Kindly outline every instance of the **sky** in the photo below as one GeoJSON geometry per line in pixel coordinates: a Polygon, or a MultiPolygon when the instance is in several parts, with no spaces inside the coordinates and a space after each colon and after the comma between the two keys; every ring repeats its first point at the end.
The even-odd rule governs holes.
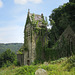
{"type": "MultiPolygon", "coordinates": [[[[49,16],[52,12],[53,9],[57,8],[65,3],[69,2],[69,0],[0,0],[0,43],[23,43],[24,41],[24,29],[27,15],[28,11],[28,9],[30,9],[30,13],[40,14],[41,16],[41,13],[44,13],[42,14],[48,18],[49,18],[49,16]]],[[[49,20],[48,21],[49,23],[49,20]]]]}

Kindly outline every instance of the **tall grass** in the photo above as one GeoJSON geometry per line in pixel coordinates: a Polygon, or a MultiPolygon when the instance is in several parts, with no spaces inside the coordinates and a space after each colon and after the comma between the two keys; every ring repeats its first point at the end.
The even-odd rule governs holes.
{"type": "Polygon", "coordinates": [[[47,65],[43,64],[33,65],[27,66],[23,66],[17,67],[13,65],[8,67],[9,68],[1,68],[0,71],[0,75],[35,75],[35,71],[40,68],[43,69],[45,69],[48,73],[48,75],[75,75],[75,56],[71,56],[71,57],[67,59],[68,58],[62,58],[58,60],[54,61],[52,61],[47,65]]]}

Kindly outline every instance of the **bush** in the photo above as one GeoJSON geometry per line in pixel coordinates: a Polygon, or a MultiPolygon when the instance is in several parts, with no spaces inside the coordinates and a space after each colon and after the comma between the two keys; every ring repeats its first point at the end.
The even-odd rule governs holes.
{"type": "Polygon", "coordinates": [[[8,67],[12,64],[11,63],[10,61],[6,61],[6,63],[4,63],[3,62],[2,67],[8,67]]]}
{"type": "Polygon", "coordinates": [[[29,66],[24,66],[18,69],[16,75],[35,75],[35,72],[37,68],[37,66],[31,66],[33,65],[29,66]]]}
{"type": "Polygon", "coordinates": [[[64,67],[64,70],[68,70],[69,71],[73,68],[75,67],[75,55],[74,55],[70,57],[69,57],[65,63],[64,62],[62,66],[64,67]]]}
{"type": "Polygon", "coordinates": [[[0,55],[0,67],[4,67],[4,66],[8,67],[9,66],[13,63],[17,65],[16,58],[17,60],[16,55],[13,51],[12,53],[10,49],[8,49],[0,55]]]}

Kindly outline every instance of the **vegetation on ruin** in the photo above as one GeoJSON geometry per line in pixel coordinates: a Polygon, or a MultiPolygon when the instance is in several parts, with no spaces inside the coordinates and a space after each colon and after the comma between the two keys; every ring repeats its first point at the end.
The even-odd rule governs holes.
{"type": "Polygon", "coordinates": [[[27,18],[25,27],[24,32],[24,44],[22,48],[20,49],[19,49],[18,53],[21,54],[22,54],[22,50],[28,50],[27,39],[27,32],[25,31],[26,27],[26,25],[30,23],[30,27],[34,29],[33,30],[31,29],[30,33],[31,31],[31,43],[32,41],[32,33],[35,34],[39,35],[37,36],[43,36],[41,37],[46,36],[44,35],[46,30],[46,26],[48,25],[47,18],[44,19],[44,16],[40,17],[43,19],[41,20],[40,20],[41,21],[44,26],[45,24],[45,27],[44,28],[40,27],[37,26],[39,22],[40,21],[39,20],[35,20],[34,17],[35,19],[35,14],[33,12],[32,16],[31,16],[28,15],[27,18]],[[30,17],[31,17],[31,21],[30,18],[30,17]],[[42,35],[41,34],[42,32],[42,35]]]}

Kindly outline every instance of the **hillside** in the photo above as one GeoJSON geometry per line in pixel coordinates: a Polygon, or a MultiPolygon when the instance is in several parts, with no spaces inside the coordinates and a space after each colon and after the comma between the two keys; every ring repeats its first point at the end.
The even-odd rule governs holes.
{"type": "Polygon", "coordinates": [[[23,44],[24,43],[11,43],[3,44],[5,43],[0,43],[0,54],[4,52],[5,51],[7,50],[5,49],[12,49],[10,50],[16,53],[16,51],[18,51],[21,47],[23,44]]]}

